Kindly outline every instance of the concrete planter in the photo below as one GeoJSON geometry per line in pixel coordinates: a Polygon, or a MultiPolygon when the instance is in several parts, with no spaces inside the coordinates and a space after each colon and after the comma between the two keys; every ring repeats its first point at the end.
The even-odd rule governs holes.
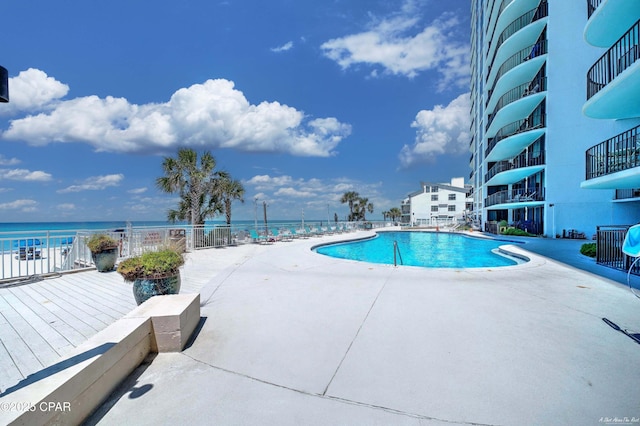
{"type": "Polygon", "coordinates": [[[100,251],[102,252],[92,253],[92,259],[96,267],[99,272],[106,272],[113,271],[118,255],[118,248],[116,248],[100,251]]]}
{"type": "Polygon", "coordinates": [[[179,273],[173,276],[162,278],[139,278],[134,281],[133,286],[133,293],[137,304],[140,305],[148,299],[154,296],[159,295],[178,294],[181,286],[180,274],[179,273]]]}

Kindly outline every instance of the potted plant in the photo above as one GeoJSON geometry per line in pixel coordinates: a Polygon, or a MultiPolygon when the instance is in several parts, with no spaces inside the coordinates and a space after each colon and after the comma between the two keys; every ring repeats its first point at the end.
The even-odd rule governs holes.
{"type": "Polygon", "coordinates": [[[184,263],[183,255],[171,248],[165,248],[158,251],[146,252],[140,255],[126,259],[118,265],[117,272],[121,274],[126,282],[133,282],[133,291],[136,302],[139,305],[151,297],[156,295],[175,294],[179,292],[181,283],[180,278],[179,269],[184,263]]]}
{"type": "Polygon", "coordinates": [[[118,241],[106,234],[94,234],[86,240],[86,244],[91,252],[93,261],[96,267],[99,272],[113,271],[118,255],[118,241]]]}

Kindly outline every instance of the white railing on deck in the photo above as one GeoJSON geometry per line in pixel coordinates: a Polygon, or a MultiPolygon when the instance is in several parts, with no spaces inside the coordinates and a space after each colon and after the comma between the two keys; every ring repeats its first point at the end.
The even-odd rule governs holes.
{"type": "Polygon", "coordinates": [[[316,235],[329,234],[364,229],[374,229],[391,225],[387,222],[346,222],[332,223],[312,221],[308,222],[274,223],[265,225],[225,225],[142,227],[131,227],[116,230],[36,231],[17,231],[0,233],[0,256],[2,260],[0,267],[0,284],[13,281],[43,277],[70,271],[95,267],[85,240],[92,235],[98,233],[108,234],[119,242],[119,259],[155,250],[166,245],[170,245],[190,252],[195,250],[251,243],[255,242],[251,235],[251,230],[256,230],[258,235],[271,237],[276,229],[279,235],[298,233],[307,228],[316,230],[316,235]]]}

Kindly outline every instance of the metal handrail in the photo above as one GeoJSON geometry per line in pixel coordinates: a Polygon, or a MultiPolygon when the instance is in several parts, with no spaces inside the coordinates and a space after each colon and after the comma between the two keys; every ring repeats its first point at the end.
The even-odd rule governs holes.
{"type": "MultiPolygon", "coordinates": [[[[510,37],[521,29],[543,18],[548,16],[548,5],[546,0],[543,0],[537,7],[525,13],[510,23],[503,31],[498,38],[490,64],[493,64],[498,51],[502,44],[510,37]]],[[[491,65],[490,65],[487,77],[490,73],[491,65]]]]}
{"type": "Polygon", "coordinates": [[[587,6],[588,18],[590,18],[595,11],[599,7],[602,2],[602,0],[587,0],[587,6]]]}
{"type": "MultiPolygon", "coordinates": [[[[533,58],[547,54],[548,52],[547,40],[543,39],[532,45],[520,50],[504,61],[498,70],[493,82],[491,89],[489,90],[485,106],[488,105],[498,82],[507,72],[533,58]]],[[[486,73],[489,77],[490,72],[486,73]]]]}
{"type": "Polygon", "coordinates": [[[542,103],[528,118],[510,123],[500,129],[493,138],[490,138],[486,149],[485,150],[485,158],[489,155],[496,145],[501,141],[511,136],[531,130],[544,127],[546,126],[546,115],[541,107],[545,103],[542,103]]]}
{"type": "Polygon", "coordinates": [[[513,159],[509,161],[503,161],[497,162],[494,166],[489,169],[485,175],[485,183],[489,181],[494,176],[504,171],[539,165],[545,164],[545,152],[541,152],[535,155],[531,153],[527,155],[523,153],[517,156],[513,159]]]}
{"type": "Polygon", "coordinates": [[[547,77],[539,77],[534,79],[530,82],[524,83],[506,92],[497,102],[493,110],[493,112],[488,115],[487,123],[485,127],[485,131],[488,130],[495,117],[500,110],[506,106],[512,103],[535,93],[546,91],[547,89],[547,77]]]}
{"type": "Polygon", "coordinates": [[[585,178],[588,180],[620,171],[640,166],[640,146],[639,142],[640,125],[630,129],[604,141],[590,148],[586,152],[586,159],[585,178]]]}
{"type": "Polygon", "coordinates": [[[400,259],[400,264],[403,265],[403,260],[400,251],[397,241],[394,241],[393,244],[394,250],[393,254],[394,262],[394,267],[397,266],[397,263],[396,252],[400,259]]]}
{"type": "Polygon", "coordinates": [[[587,101],[617,77],[621,73],[637,61],[640,57],[640,20],[638,20],[620,39],[597,60],[587,73],[587,101]]]}

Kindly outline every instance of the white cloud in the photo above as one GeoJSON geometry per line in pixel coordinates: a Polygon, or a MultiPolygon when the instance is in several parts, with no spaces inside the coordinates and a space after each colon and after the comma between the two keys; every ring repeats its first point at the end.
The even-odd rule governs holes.
{"type": "Polygon", "coordinates": [[[339,204],[339,200],[346,191],[356,191],[370,198],[379,196],[380,183],[369,184],[343,178],[324,180],[316,178],[306,179],[298,179],[285,175],[279,176],[257,175],[243,182],[246,188],[261,192],[252,198],[256,197],[269,200],[278,200],[283,203],[290,203],[292,198],[298,199],[293,203],[310,205],[317,204],[326,206],[327,202],[334,204],[339,204]]]}
{"type": "Polygon", "coordinates": [[[62,203],[64,204],[59,204],[57,207],[58,210],[65,211],[72,211],[76,209],[76,208],[75,204],[71,203],[62,203]]]}
{"type": "Polygon", "coordinates": [[[49,107],[51,103],[65,96],[69,92],[69,87],[53,78],[48,76],[45,72],[37,69],[29,68],[28,70],[20,72],[18,76],[9,79],[9,88],[11,101],[4,108],[0,110],[6,113],[15,113],[21,111],[29,112],[49,107]]]}
{"type": "Polygon", "coordinates": [[[20,199],[11,202],[5,203],[0,203],[0,210],[18,210],[24,212],[30,212],[35,211],[38,204],[36,201],[28,199],[20,199]]]}
{"type": "Polygon", "coordinates": [[[0,165],[3,166],[8,166],[15,165],[20,163],[20,160],[16,158],[5,158],[1,153],[0,155],[0,165]]]}
{"type": "MultiPolygon", "coordinates": [[[[415,77],[418,73],[429,70],[438,71],[441,75],[437,90],[443,90],[451,85],[463,87],[468,85],[469,62],[469,45],[455,38],[455,32],[459,25],[458,19],[452,14],[446,13],[426,26],[421,26],[418,18],[421,14],[414,2],[407,1],[402,5],[402,10],[393,16],[372,22],[369,29],[363,32],[329,40],[320,46],[326,57],[335,61],[344,69],[359,64],[382,67],[386,73],[415,77]]],[[[370,75],[375,78],[378,74],[375,68],[370,75]]]]}
{"type": "Polygon", "coordinates": [[[61,190],[56,191],[60,193],[79,192],[89,190],[102,190],[114,186],[118,186],[123,179],[124,179],[124,175],[120,174],[110,174],[112,175],[97,176],[88,178],[82,183],[77,185],[73,185],[61,190]]]}
{"type": "Polygon", "coordinates": [[[413,146],[404,145],[399,155],[402,166],[407,167],[413,164],[432,160],[435,156],[443,154],[460,154],[468,152],[470,136],[469,128],[470,124],[469,114],[470,108],[469,92],[457,97],[446,106],[438,105],[431,110],[423,110],[419,112],[411,126],[417,128],[415,142],[413,146]]]}
{"type": "Polygon", "coordinates": [[[294,42],[290,41],[281,46],[269,49],[272,50],[270,51],[277,53],[287,51],[293,48],[293,43],[294,42]]]}
{"type": "Polygon", "coordinates": [[[308,191],[303,191],[290,187],[285,188],[281,188],[277,190],[274,194],[276,196],[294,197],[299,198],[314,197],[315,193],[308,191]]]}
{"type": "Polygon", "coordinates": [[[259,191],[268,190],[272,190],[275,188],[281,187],[285,185],[292,185],[293,179],[289,176],[282,176],[272,177],[268,175],[257,175],[246,181],[246,184],[253,186],[259,191]]]}
{"type": "Polygon", "coordinates": [[[14,180],[29,181],[50,181],[52,178],[51,174],[41,171],[32,171],[25,169],[0,169],[0,179],[14,180]]]}
{"type": "Polygon", "coordinates": [[[177,90],[167,103],[135,105],[123,98],[88,96],[59,102],[51,111],[12,120],[9,129],[2,134],[3,139],[24,141],[32,145],[40,146],[55,142],[82,142],[92,145],[99,151],[126,152],[167,152],[176,147],[186,145],[196,148],[232,148],[242,151],[287,153],[298,156],[315,156],[326,157],[335,154],[335,148],[351,131],[351,126],[331,117],[308,120],[303,112],[277,102],[262,102],[256,105],[250,104],[242,92],[234,88],[234,82],[218,79],[177,90]]]}
{"type": "Polygon", "coordinates": [[[131,194],[141,194],[147,191],[149,189],[145,187],[141,187],[143,188],[137,188],[126,191],[131,194]]]}

